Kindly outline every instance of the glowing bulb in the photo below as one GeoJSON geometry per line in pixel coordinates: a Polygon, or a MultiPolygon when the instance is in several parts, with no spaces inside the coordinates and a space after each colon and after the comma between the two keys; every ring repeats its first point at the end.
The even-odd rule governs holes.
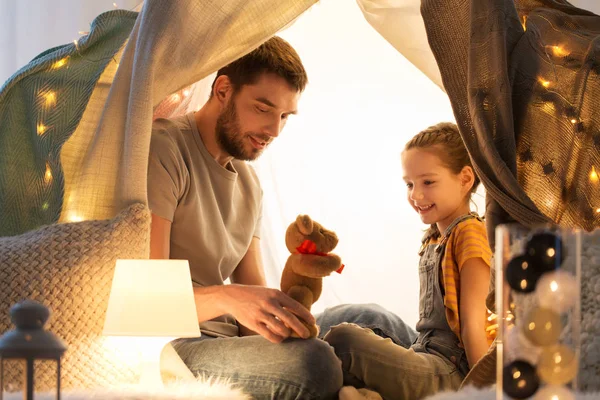
{"type": "Polygon", "coordinates": [[[525,31],[526,31],[526,27],[527,17],[525,14],[522,19],[522,26],[524,30],[525,31]]]}
{"type": "Polygon", "coordinates": [[[596,213],[600,213],[600,208],[597,208],[596,211],[596,213]]]}
{"type": "Polygon", "coordinates": [[[49,204],[50,203],[47,202],[43,203],[42,208],[43,211],[44,209],[44,211],[48,210],[49,206],[49,204]]]}
{"type": "Polygon", "coordinates": [[[55,92],[51,91],[49,91],[44,93],[43,92],[42,96],[45,100],[45,104],[47,107],[54,106],[56,103],[56,96],[55,92]]]}
{"type": "Polygon", "coordinates": [[[528,286],[527,280],[523,279],[522,281],[521,279],[520,285],[521,289],[525,290],[528,286]]]}
{"type": "Polygon", "coordinates": [[[80,50],[78,48],[78,40],[73,40],[73,42],[75,46],[76,50],[80,50]]]}
{"type": "Polygon", "coordinates": [[[170,99],[171,99],[172,102],[179,102],[181,100],[181,96],[177,93],[175,94],[173,94],[170,99]]]}
{"type": "Polygon", "coordinates": [[[67,62],[67,58],[63,58],[63,59],[57,61],[52,65],[52,69],[58,69],[64,66],[67,62]]]}
{"type": "Polygon", "coordinates": [[[83,218],[79,215],[73,212],[72,213],[71,212],[67,218],[70,222],[78,222],[83,221],[83,218]]]}
{"type": "Polygon", "coordinates": [[[515,370],[513,374],[513,378],[516,379],[517,379],[521,376],[521,372],[517,370],[515,370]]]}
{"type": "Polygon", "coordinates": [[[190,90],[188,89],[184,90],[183,93],[184,97],[188,97],[190,94],[190,90]]]}
{"type": "Polygon", "coordinates": [[[560,46],[556,45],[551,47],[554,55],[558,57],[563,57],[568,55],[570,53],[560,46]]]}
{"type": "Polygon", "coordinates": [[[114,8],[118,8],[117,4],[115,1],[113,4],[114,8]]]}
{"type": "Polygon", "coordinates": [[[550,288],[552,292],[556,292],[558,290],[558,286],[557,282],[553,280],[550,284],[550,288]]]}
{"type": "Polygon", "coordinates": [[[596,183],[599,181],[599,177],[596,171],[594,166],[592,166],[589,177],[591,182],[596,183]]]}
{"type": "Polygon", "coordinates": [[[546,88],[548,88],[550,85],[550,81],[545,80],[541,79],[539,81],[541,85],[545,87],[546,88]]]}
{"type": "Polygon", "coordinates": [[[42,135],[47,131],[47,127],[43,124],[42,123],[38,123],[37,126],[37,131],[38,135],[42,135]]]}
{"type": "Polygon", "coordinates": [[[46,183],[50,183],[52,180],[52,174],[49,163],[46,163],[46,169],[44,177],[46,182],[46,183]]]}

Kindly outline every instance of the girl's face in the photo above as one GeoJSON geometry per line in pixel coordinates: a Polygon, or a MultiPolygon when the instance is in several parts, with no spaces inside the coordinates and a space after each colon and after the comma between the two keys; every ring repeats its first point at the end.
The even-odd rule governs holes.
{"type": "Polygon", "coordinates": [[[413,148],[402,153],[402,166],[404,173],[403,178],[406,184],[408,201],[412,207],[420,216],[423,223],[428,224],[436,224],[442,234],[454,219],[469,212],[469,192],[473,184],[474,176],[471,167],[466,167],[458,174],[454,173],[444,165],[433,149],[423,149],[413,148]]]}

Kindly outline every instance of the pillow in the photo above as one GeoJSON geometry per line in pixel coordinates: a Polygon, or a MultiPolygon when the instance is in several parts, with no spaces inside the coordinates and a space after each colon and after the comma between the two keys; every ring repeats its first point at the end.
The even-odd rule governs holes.
{"type": "MultiPolygon", "coordinates": [[[[149,251],[150,211],[144,204],[133,204],[112,219],[49,225],[21,235],[9,237],[0,237],[0,333],[14,328],[10,322],[9,311],[10,306],[25,299],[35,300],[49,307],[51,314],[45,328],[64,340],[68,348],[61,361],[62,375],[61,384],[63,389],[104,387],[137,382],[136,366],[114,347],[101,335],[116,259],[133,259],[148,258],[149,251]]],[[[52,390],[56,384],[56,363],[48,361],[36,363],[35,385],[37,391],[52,390]]],[[[11,391],[22,389],[22,363],[5,359],[5,388],[11,391]]]]}

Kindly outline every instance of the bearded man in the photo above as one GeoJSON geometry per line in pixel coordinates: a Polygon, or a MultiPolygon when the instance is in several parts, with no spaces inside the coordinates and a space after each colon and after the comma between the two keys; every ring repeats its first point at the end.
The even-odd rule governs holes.
{"type": "Polygon", "coordinates": [[[300,320],[314,325],[315,319],[305,308],[282,292],[266,286],[260,250],[260,230],[262,211],[262,192],[258,178],[247,161],[256,160],[281,132],[290,116],[296,113],[299,99],[307,83],[306,72],[296,51],[284,39],[273,37],[255,50],[219,70],[208,101],[199,111],[177,118],[156,120],[153,126],[148,175],[148,198],[152,216],[150,257],[156,259],[184,259],[189,261],[199,323],[203,334],[200,338],[180,339],[172,343],[193,374],[226,379],[257,399],[333,399],[342,385],[341,366],[331,347],[320,339],[287,339],[293,333],[305,338],[310,334],[300,320]]]}

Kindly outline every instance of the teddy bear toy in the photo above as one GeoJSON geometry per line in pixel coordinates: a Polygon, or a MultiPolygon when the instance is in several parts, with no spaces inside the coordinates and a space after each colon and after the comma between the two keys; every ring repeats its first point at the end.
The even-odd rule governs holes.
{"type": "MultiPolygon", "coordinates": [[[[328,276],[336,270],[340,274],[344,266],[339,256],[330,253],[336,246],[338,242],[337,235],[332,231],[326,229],[306,215],[299,215],[293,223],[287,228],[285,239],[286,246],[291,254],[288,258],[281,276],[281,290],[300,303],[310,311],[312,304],[318,300],[322,291],[322,278],[328,276]]],[[[310,337],[316,337],[318,333],[318,326],[305,324],[310,332],[310,337]]],[[[293,337],[299,337],[293,333],[293,337]]]]}

